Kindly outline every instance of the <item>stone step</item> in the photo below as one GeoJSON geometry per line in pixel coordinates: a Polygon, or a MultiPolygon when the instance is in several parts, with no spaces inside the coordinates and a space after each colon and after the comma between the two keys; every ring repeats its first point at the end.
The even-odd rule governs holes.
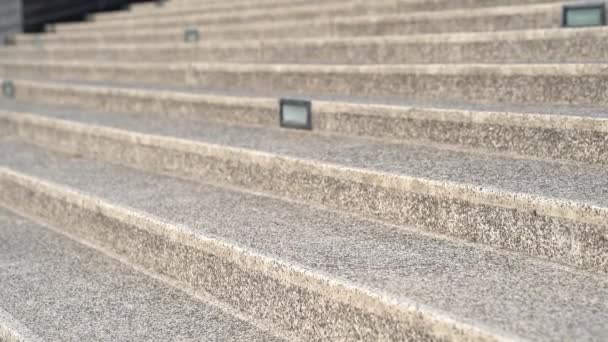
{"type": "MultiPolygon", "coordinates": [[[[440,11],[452,9],[519,5],[558,2],[557,0],[503,0],[499,2],[492,0],[409,0],[376,0],[372,2],[363,0],[265,0],[253,3],[249,1],[239,2],[210,4],[197,2],[188,4],[171,2],[160,7],[153,4],[134,4],[129,11],[96,14],[91,17],[95,22],[108,21],[115,21],[119,22],[124,20],[139,19],[161,16],[168,17],[174,17],[196,13],[209,13],[220,14],[237,11],[241,12],[257,10],[292,9],[313,5],[317,6],[319,12],[325,11],[326,7],[344,6],[346,8],[350,6],[357,6],[368,9],[367,13],[380,13],[385,12],[384,8],[391,7],[399,11],[440,11]]],[[[569,2],[586,1],[584,0],[574,0],[569,2]]]]}
{"type": "MultiPolygon", "coordinates": [[[[130,17],[131,16],[146,15],[158,13],[171,12],[175,10],[185,10],[187,9],[191,11],[204,9],[208,12],[223,11],[230,9],[241,11],[259,8],[270,9],[283,6],[296,6],[305,4],[333,2],[349,3],[358,0],[259,0],[254,2],[246,0],[239,1],[220,1],[213,3],[202,3],[198,1],[190,2],[183,2],[167,1],[162,4],[154,3],[136,3],[132,4],[128,7],[129,11],[124,11],[120,14],[115,16],[109,13],[98,13],[93,15],[94,20],[123,20],[122,16],[130,17]]],[[[389,0],[378,0],[381,1],[391,1],[389,0]]]]}
{"type": "Polygon", "coordinates": [[[472,103],[561,104],[600,106],[608,104],[607,64],[601,63],[579,64],[479,64],[381,65],[317,65],[206,63],[127,63],[86,61],[48,62],[0,60],[0,75],[6,78],[32,78],[133,83],[164,86],[192,87],[192,89],[225,90],[244,92],[258,91],[279,94],[296,94],[371,99],[426,100],[459,101],[472,103]]]}
{"type": "MultiPolygon", "coordinates": [[[[415,103],[375,104],[313,99],[312,130],[316,132],[353,136],[373,137],[385,140],[405,140],[448,145],[460,148],[479,149],[492,153],[500,153],[559,160],[567,160],[608,165],[608,112],[603,108],[575,108],[564,106],[523,107],[519,106],[504,107],[415,103]]],[[[273,127],[279,126],[279,101],[275,96],[245,96],[237,94],[221,94],[190,92],[184,90],[102,85],[68,82],[53,82],[29,80],[14,80],[16,102],[55,106],[65,105],[86,110],[124,113],[134,115],[145,115],[151,119],[168,119],[186,122],[197,121],[207,121],[273,127]]]]}
{"type": "Polygon", "coordinates": [[[608,338],[608,282],[607,278],[515,254],[457,242],[336,212],[326,211],[305,205],[206,184],[201,184],[155,175],[72,156],[59,155],[5,139],[0,145],[1,155],[0,181],[2,185],[1,202],[42,222],[137,265],[151,273],[161,274],[236,307],[306,341],[398,341],[409,340],[448,341],[513,341],[532,340],[561,341],[566,340],[591,341],[608,338]]]}
{"type": "MultiPolygon", "coordinates": [[[[68,238],[62,234],[70,233],[64,225],[49,230],[46,222],[37,223],[0,208],[0,339],[7,341],[166,341],[178,339],[182,341],[284,341],[236,316],[221,305],[197,295],[184,292],[159,276],[151,276],[104,254],[95,249],[68,238]]],[[[39,212],[52,213],[39,206],[36,211],[22,212],[39,221],[39,212]]],[[[71,211],[61,215],[63,219],[75,219],[71,211]]],[[[6,198],[12,194],[2,185],[2,197],[6,198]]],[[[30,200],[37,200],[36,189],[32,189],[30,200]]],[[[19,212],[19,202],[10,203],[19,212]]],[[[31,202],[33,206],[44,204],[31,202]]]]}
{"type": "MultiPolygon", "coordinates": [[[[270,8],[254,8],[250,10],[240,11],[236,10],[232,7],[220,12],[210,12],[204,8],[197,10],[186,8],[176,12],[160,11],[158,15],[146,17],[123,17],[119,20],[67,23],[52,25],[54,32],[75,32],[116,31],[134,29],[171,28],[189,26],[199,26],[206,29],[229,24],[248,24],[278,21],[310,20],[315,19],[369,15],[396,14],[412,18],[423,17],[429,14],[423,11],[430,9],[436,12],[438,3],[428,2],[389,2],[383,1],[368,3],[342,1],[337,3],[306,3],[301,5],[270,8]]],[[[463,7],[470,11],[470,7],[475,8],[475,3],[450,0],[451,6],[444,6],[441,11],[463,7]]],[[[542,4],[561,4],[561,2],[518,0],[515,4],[523,3],[542,4]]],[[[508,4],[499,4],[503,7],[508,4]]]]}
{"type": "Polygon", "coordinates": [[[278,39],[251,41],[215,41],[198,44],[172,43],[110,44],[81,44],[77,45],[63,44],[37,47],[25,45],[1,49],[0,55],[4,59],[37,60],[90,60],[132,62],[144,60],[150,62],[220,62],[277,63],[392,64],[423,63],[508,63],[595,62],[608,60],[608,50],[603,48],[603,44],[608,38],[608,28],[595,28],[523,30],[479,33],[428,34],[400,36],[328,38],[278,39]]]}
{"type": "Polygon", "coordinates": [[[419,12],[406,15],[400,14],[373,15],[327,19],[306,20],[278,20],[261,23],[194,26],[188,25],[136,30],[113,29],[99,30],[92,32],[65,32],[50,34],[20,34],[15,37],[16,44],[26,44],[45,45],[51,43],[67,43],[71,44],[100,42],[130,42],[184,42],[184,35],[187,29],[199,29],[201,40],[250,39],[320,37],[334,36],[339,37],[364,36],[400,35],[424,33],[459,32],[473,31],[478,32],[550,28],[560,27],[562,18],[562,4],[550,3],[537,5],[513,6],[433,12],[419,12]]]}
{"type": "Polygon", "coordinates": [[[607,233],[608,203],[606,194],[608,175],[605,167],[506,157],[407,143],[389,143],[358,138],[318,135],[296,131],[222,125],[209,122],[181,122],[175,120],[116,114],[29,108],[22,105],[20,110],[5,110],[0,115],[3,134],[14,134],[31,143],[51,149],[99,159],[140,169],[203,182],[221,183],[284,198],[354,213],[393,224],[417,227],[425,231],[511,250],[602,273],[608,272],[608,252],[607,233]]]}

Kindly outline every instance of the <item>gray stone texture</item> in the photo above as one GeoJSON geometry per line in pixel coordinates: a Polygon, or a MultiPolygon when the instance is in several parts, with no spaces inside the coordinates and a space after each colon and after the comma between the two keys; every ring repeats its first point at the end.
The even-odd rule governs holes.
{"type": "Polygon", "coordinates": [[[425,235],[415,231],[318,209],[304,205],[204,184],[181,181],[76,157],[60,156],[4,138],[1,151],[17,151],[2,154],[2,164],[14,171],[1,170],[2,202],[51,223],[68,233],[120,254],[131,261],[209,292],[220,299],[304,336],[306,340],[492,340],[600,340],[607,334],[605,322],[608,285],[605,276],[594,275],[519,255],[425,235]],[[474,324],[476,331],[456,329],[474,324]]]}
{"type": "Polygon", "coordinates": [[[87,23],[54,24],[52,34],[16,35],[15,46],[0,48],[0,80],[15,84],[15,100],[0,99],[0,341],[324,341],[608,341],[608,97],[606,27],[560,29],[563,2],[552,0],[172,0],[160,6],[153,3],[133,5],[126,12],[95,15],[87,23]],[[312,99],[312,131],[280,129],[277,105],[280,97],[312,99]],[[185,29],[199,30],[199,42],[184,42],[185,29]]]}
{"type": "MultiPolygon", "coordinates": [[[[376,137],[385,140],[395,139],[437,143],[496,152],[503,152],[559,160],[569,160],[589,163],[608,164],[608,113],[602,108],[581,108],[558,106],[528,108],[520,106],[506,107],[461,107],[450,105],[439,107],[439,103],[427,104],[406,103],[390,105],[313,100],[313,127],[315,131],[347,135],[376,137]]],[[[277,98],[206,94],[175,90],[151,89],[75,83],[58,83],[18,80],[14,82],[17,88],[16,99],[22,103],[33,103],[64,106],[89,110],[112,112],[175,120],[220,122],[275,127],[278,122],[278,103],[277,98]]],[[[18,109],[19,105],[4,101],[4,109],[18,109]]]]}
{"type": "MultiPolygon", "coordinates": [[[[336,17],[343,18],[368,15],[400,14],[402,18],[420,18],[429,14],[422,12],[413,12],[429,9],[436,9],[443,4],[442,13],[453,8],[461,12],[475,10],[479,7],[488,7],[488,2],[482,3],[451,0],[449,5],[445,7],[446,1],[436,2],[397,2],[393,1],[355,2],[344,1],[337,3],[307,3],[303,5],[262,8],[256,7],[252,9],[240,11],[233,6],[226,10],[218,12],[205,9],[201,12],[188,8],[189,12],[177,11],[168,13],[164,11],[160,15],[138,18],[124,17],[120,20],[60,24],[55,26],[56,32],[90,32],[101,31],[105,32],[134,29],[154,29],[193,26],[199,26],[206,30],[225,25],[266,23],[274,21],[288,21],[330,19],[336,17]]],[[[514,1],[525,3],[547,3],[547,0],[528,0],[526,1],[514,1]]],[[[492,6],[505,6],[505,3],[495,4],[492,6]]]]}
{"type": "MultiPolygon", "coordinates": [[[[0,212],[0,294],[0,307],[29,331],[24,341],[36,341],[31,337],[38,337],[40,341],[196,341],[281,341],[276,337],[232,316],[213,305],[206,303],[162,282],[151,278],[99,252],[86,247],[44,227],[30,222],[3,209],[0,212]]],[[[2,186],[2,196],[8,195],[8,188],[2,186]]]]}
{"type": "Polygon", "coordinates": [[[177,41],[154,44],[55,44],[50,46],[36,47],[24,45],[2,50],[2,59],[51,60],[88,60],[132,62],[144,60],[151,62],[181,62],[194,61],[204,62],[294,63],[377,64],[432,63],[487,63],[510,62],[514,63],[563,62],[596,62],[608,59],[608,53],[602,44],[608,39],[608,30],[593,27],[569,30],[557,29],[441,34],[335,38],[269,39],[258,41],[215,41],[194,45],[177,41]]]}
{"type": "Polygon", "coordinates": [[[608,214],[605,191],[607,175],[602,167],[572,165],[438,149],[416,145],[373,142],[365,139],[313,136],[260,128],[243,128],[202,123],[181,123],[156,120],[143,122],[135,116],[59,111],[30,117],[25,113],[2,113],[2,126],[5,133],[17,132],[23,139],[51,149],[80,154],[149,171],[205,182],[219,182],[359,214],[402,225],[416,226],[435,233],[444,234],[603,272],[608,270],[607,220],[608,214]],[[54,116],[72,121],[55,121],[54,116]]]}
{"type": "MultiPolygon", "coordinates": [[[[421,33],[460,32],[484,32],[489,31],[552,28],[561,26],[561,5],[554,3],[536,5],[488,8],[434,12],[408,16],[394,14],[309,20],[279,20],[271,22],[222,25],[211,27],[198,27],[202,34],[204,40],[218,40],[233,39],[244,40],[268,38],[291,38],[335,36],[340,37],[395,35],[421,33]]],[[[18,35],[15,40],[19,44],[32,44],[38,39],[46,44],[61,43],[75,44],[97,42],[168,42],[182,41],[184,28],[168,27],[132,31],[118,30],[87,32],[63,32],[50,35],[18,35]]]]}
{"type": "MultiPolygon", "coordinates": [[[[262,11],[269,14],[268,18],[274,18],[272,13],[284,13],[295,18],[301,17],[299,13],[305,9],[316,8],[316,17],[322,17],[333,8],[334,16],[338,15],[375,14],[418,11],[434,11],[465,8],[472,8],[547,3],[551,0],[503,0],[498,4],[493,0],[441,0],[425,1],[377,0],[372,2],[363,0],[289,0],[269,1],[259,0],[254,2],[248,1],[237,3],[228,3],[224,2],[212,5],[200,2],[179,6],[173,1],[160,11],[156,8],[140,4],[133,5],[131,11],[118,13],[100,13],[94,16],[94,22],[120,22],[142,20],[154,18],[173,18],[196,14],[208,14],[209,23],[220,21],[225,22],[236,21],[243,17],[249,18],[262,11]]],[[[74,24],[75,27],[83,27],[87,25],[74,24]]],[[[65,27],[73,26],[69,24],[65,27]]]]}
{"type": "Polygon", "coordinates": [[[0,61],[0,74],[10,78],[46,78],[60,80],[79,80],[183,86],[223,91],[227,90],[245,92],[250,89],[278,94],[321,95],[332,95],[371,100],[388,99],[432,101],[436,100],[478,103],[563,104],[590,106],[600,106],[608,104],[607,65],[603,63],[591,64],[500,64],[382,65],[304,65],[282,64],[182,63],[124,63],[83,61],[56,62],[0,61]]]}

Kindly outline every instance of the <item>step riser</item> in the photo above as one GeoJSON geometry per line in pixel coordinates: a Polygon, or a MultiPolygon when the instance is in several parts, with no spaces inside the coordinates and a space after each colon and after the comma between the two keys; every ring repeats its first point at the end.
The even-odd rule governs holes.
{"type": "MultiPolygon", "coordinates": [[[[248,12],[237,12],[233,9],[226,11],[213,13],[192,11],[188,13],[182,13],[177,16],[168,15],[164,11],[162,16],[139,19],[131,19],[127,17],[120,21],[93,22],[62,24],[54,25],[54,31],[59,32],[91,32],[100,30],[139,29],[145,29],[164,28],[197,25],[208,27],[237,24],[250,24],[258,22],[269,22],[274,21],[315,19],[364,15],[377,15],[402,13],[407,14],[414,11],[423,11],[427,9],[426,3],[408,3],[381,5],[375,5],[344,3],[338,4],[328,4],[321,7],[308,5],[301,7],[293,7],[288,9],[268,10],[261,11],[257,8],[248,12]]],[[[437,3],[431,3],[431,9],[436,10],[437,3]]],[[[441,10],[447,10],[449,7],[441,10]]]]}
{"type": "Polygon", "coordinates": [[[217,90],[246,91],[253,89],[259,92],[329,96],[351,96],[379,100],[388,98],[397,99],[435,100],[484,103],[573,104],[599,106],[608,105],[608,84],[606,75],[596,74],[573,74],[556,72],[552,75],[528,74],[523,70],[509,74],[495,71],[464,70],[451,74],[405,72],[391,69],[362,70],[358,69],[345,70],[340,68],[315,70],[303,68],[298,70],[276,69],[262,67],[247,69],[209,66],[149,67],[79,65],[44,65],[0,63],[0,71],[5,77],[20,78],[45,78],[57,80],[77,80],[119,82],[198,87],[217,90]]]}
{"type": "MultiPolygon", "coordinates": [[[[305,37],[334,36],[338,37],[396,35],[424,33],[463,32],[481,32],[507,30],[517,30],[541,28],[553,28],[561,26],[561,8],[553,6],[542,11],[536,11],[517,13],[498,14],[494,16],[486,15],[470,17],[440,18],[436,20],[422,19],[418,21],[395,21],[336,22],[328,21],[312,24],[307,22],[293,25],[274,25],[270,26],[240,25],[219,27],[215,29],[203,28],[201,40],[228,39],[237,39],[294,38],[305,37]]],[[[124,30],[114,31],[98,32],[95,36],[78,32],[66,32],[59,34],[39,37],[23,35],[17,35],[16,40],[17,44],[32,44],[37,38],[45,42],[80,43],[103,42],[136,42],[183,41],[183,33],[159,29],[144,34],[140,32],[136,35],[126,34],[124,30]]]]}
{"type": "MultiPolygon", "coordinates": [[[[182,94],[173,96],[171,93],[122,90],[118,88],[107,88],[102,91],[98,91],[94,88],[85,89],[76,87],[72,88],[60,86],[42,87],[32,83],[15,81],[17,91],[15,99],[24,103],[38,103],[42,104],[75,106],[98,111],[115,112],[138,114],[153,115],[157,117],[168,117],[178,120],[207,121],[234,123],[249,125],[279,126],[279,108],[277,99],[247,99],[241,100],[237,98],[211,97],[200,98],[197,94],[182,94]]],[[[322,113],[321,117],[315,121],[319,128],[333,126],[340,123],[322,113]]]]}
{"type": "Polygon", "coordinates": [[[400,225],[420,227],[436,233],[450,235],[467,240],[548,258],[552,260],[602,272],[608,271],[608,245],[604,243],[606,236],[608,214],[601,208],[593,208],[575,203],[528,197],[514,194],[480,190],[476,187],[457,186],[418,179],[395,177],[352,169],[242,150],[237,150],[155,136],[103,130],[89,126],[80,128],[60,123],[40,123],[40,118],[30,119],[18,114],[6,114],[0,123],[6,134],[16,133],[24,139],[38,145],[55,150],[83,155],[148,171],[199,181],[224,183],[287,198],[323,205],[330,208],[356,213],[400,225]]]}
{"type": "Polygon", "coordinates": [[[367,43],[351,42],[323,42],[306,44],[302,43],[293,44],[288,41],[277,43],[261,43],[255,46],[207,47],[197,47],[189,48],[178,45],[166,48],[133,48],[128,46],[117,48],[92,47],[85,49],[73,49],[69,47],[48,49],[12,49],[3,51],[2,58],[17,58],[31,60],[89,60],[134,62],[144,60],[151,62],[182,62],[192,61],[221,62],[328,63],[343,64],[347,63],[360,64],[455,63],[490,63],[509,62],[528,63],[569,62],[594,62],[608,59],[608,52],[602,45],[608,37],[604,35],[574,35],[552,39],[502,40],[498,37],[494,40],[476,42],[406,43],[391,41],[379,41],[367,43]]]}
{"type": "Polygon", "coordinates": [[[490,341],[494,339],[453,323],[443,322],[412,307],[409,312],[385,304],[363,291],[319,278],[284,264],[280,264],[219,241],[195,237],[179,228],[105,202],[27,179],[2,171],[0,178],[2,189],[0,200],[4,205],[16,211],[45,222],[70,235],[116,254],[155,273],[159,273],[185,283],[197,291],[204,291],[218,300],[252,316],[311,341],[325,341],[343,338],[354,341],[367,341],[371,340],[394,341],[416,339],[435,341],[443,340],[490,341]]]}
{"type": "MultiPolygon", "coordinates": [[[[315,131],[358,136],[371,136],[383,139],[399,139],[425,141],[522,155],[608,165],[608,150],[605,143],[608,139],[608,123],[603,120],[584,120],[574,117],[563,118],[541,115],[535,120],[532,115],[510,115],[506,113],[492,113],[434,109],[355,105],[313,101],[313,127],[315,131]]],[[[205,97],[149,91],[138,91],[115,89],[102,89],[62,86],[49,86],[17,81],[16,85],[18,101],[55,105],[76,106],[80,108],[161,117],[170,117],[177,120],[210,121],[278,127],[278,101],[273,99],[243,99],[231,97],[205,97]]]]}

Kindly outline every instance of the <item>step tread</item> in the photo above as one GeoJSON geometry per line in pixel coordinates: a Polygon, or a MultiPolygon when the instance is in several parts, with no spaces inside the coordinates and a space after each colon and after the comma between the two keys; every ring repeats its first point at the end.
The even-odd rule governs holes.
{"type": "Polygon", "coordinates": [[[107,341],[165,341],[178,339],[183,341],[198,340],[203,337],[210,341],[279,341],[279,339],[229,314],[210,304],[135,270],[124,264],[52,230],[31,222],[4,209],[0,209],[0,308],[43,341],[69,341],[84,340],[107,341]]]}
{"type": "Polygon", "coordinates": [[[104,163],[47,152],[5,136],[0,144],[1,165],[15,171],[75,189],[117,205],[127,207],[159,217],[164,221],[185,226],[199,234],[222,240],[332,278],[362,286],[398,302],[419,306],[475,326],[536,340],[595,340],[608,335],[608,329],[604,323],[608,318],[608,278],[511,253],[500,252],[485,247],[418,233],[414,231],[304,205],[205,184],[195,183],[150,174],[104,163]]]}
{"type": "Polygon", "coordinates": [[[439,148],[431,146],[404,142],[386,142],[362,138],[333,136],[263,127],[247,127],[207,122],[183,122],[155,117],[154,120],[144,120],[144,116],[112,113],[98,113],[66,108],[43,108],[36,106],[0,101],[0,109],[23,111],[45,117],[120,129],[133,132],[172,137],[222,146],[244,149],[327,164],[384,174],[388,177],[395,175],[435,181],[444,184],[462,184],[473,189],[505,193],[509,196],[523,194],[605,208],[608,207],[608,170],[600,166],[571,163],[519,158],[439,148]]]}

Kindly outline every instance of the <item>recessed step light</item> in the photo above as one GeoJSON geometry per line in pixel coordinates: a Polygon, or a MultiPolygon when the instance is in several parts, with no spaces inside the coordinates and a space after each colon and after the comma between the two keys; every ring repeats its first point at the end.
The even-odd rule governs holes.
{"type": "Polygon", "coordinates": [[[199,31],[196,29],[186,29],[184,33],[184,41],[188,43],[197,42],[199,41],[200,37],[199,31]]]}
{"type": "Polygon", "coordinates": [[[312,130],[312,126],[311,117],[312,117],[311,108],[311,102],[307,100],[287,99],[280,99],[280,123],[281,127],[288,128],[312,130]]]}
{"type": "Polygon", "coordinates": [[[2,92],[4,97],[7,98],[14,98],[15,96],[15,87],[12,81],[3,81],[2,84],[2,92]]]}
{"type": "Polygon", "coordinates": [[[563,10],[562,27],[580,27],[599,26],[603,26],[606,24],[605,13],[605,3],[587,3],[589,4],[571,5],[564,5],[563,10]]]}

